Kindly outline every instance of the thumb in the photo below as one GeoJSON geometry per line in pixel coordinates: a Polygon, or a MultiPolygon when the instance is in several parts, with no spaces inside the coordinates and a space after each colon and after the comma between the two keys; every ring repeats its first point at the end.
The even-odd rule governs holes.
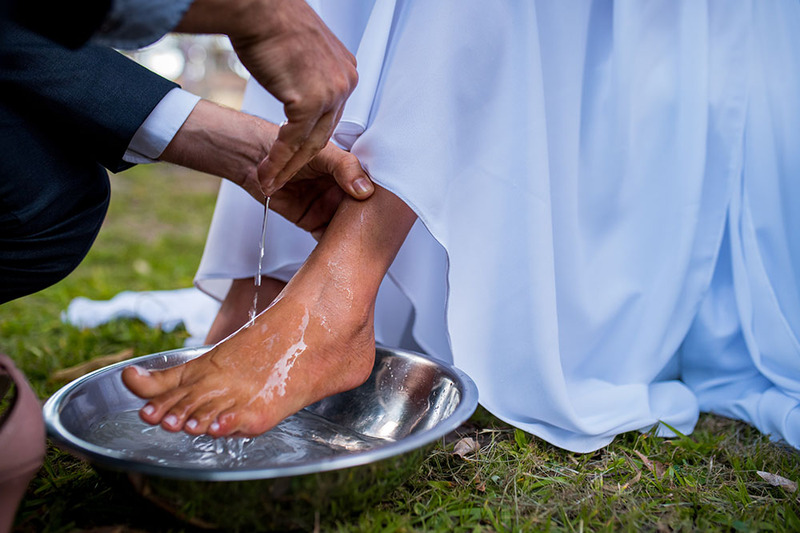
{"type": "Polygon", "coordinates": [[[375,189],[374,185],[372,181],[364,170],[356,156],[344,151],[331,172],[336,182],[344,191],[355,199],[362,200],[369,198],[373,193],[375,189]]]}

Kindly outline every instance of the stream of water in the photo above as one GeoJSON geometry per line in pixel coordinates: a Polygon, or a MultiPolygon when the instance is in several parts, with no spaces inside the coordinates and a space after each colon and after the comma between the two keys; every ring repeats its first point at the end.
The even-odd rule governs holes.
{"type": "Polygon", "coordinates": [[[266,196],[264,203],[264,210],[261,235],[261,239],[259,245],[259,257],[257,271],[254,280],[254,294],[253,305],[250,314],[250,318],[248,326],[253,323],[258,313],[257,307],[258,301],[258,295],[261,284],[261,279],[263,260],[265,249],[265,244],[270,198],[272,198],[268,196],[266,196]]]}

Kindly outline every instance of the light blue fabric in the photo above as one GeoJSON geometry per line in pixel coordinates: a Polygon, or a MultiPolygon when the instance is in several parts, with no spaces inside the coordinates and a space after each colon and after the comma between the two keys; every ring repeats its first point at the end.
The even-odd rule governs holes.
{"type": "Polygon", "coordinates": [[[797,336],[800,326],[800,291],[798,285],[800,269],[800,215],[796,206],[800,197],[800,157],[797,147],[800,142],[800,104],[795,96],[800,93],[800,73],[796,63],[800,46],[797,24],[800,20],[800,9],[796,2],[756,2],[754,6],[750,53],[747,57],[749,92],[742,170],[734,179],[725,233],[711,286],[681,350],[683,377],[697,395],[701,409],[749,421],[762,431],[800,447],[800,347],[797,336]]]}
{"type": "MultiPolygon", "coordinates": [[[[375,0],[376,7],[394,3],[393,17],[373,16],[370,4],[318,0],[319,12],[357,56],[359,67],[379,70],[377,87],[351,96],[344,133],[372,178],[404,199],[417,213],[426,228],[412,230],[387,280],[410,305],[376,310],[376,328],[385,330],[413,319],[414,339],[434,356],[451,359],[477,382],[481,403],[496,416],[564,448],[582,452],[601,448],[623,431],[647,429],[661,422],[690,433],[702,409],[740,418],[800,448],[800,290],[800,149],[800,10],[795,0],[702,0],[518,2],[375,0]],[[372,47],[360,36],[390,36],[372,47]]],[[[258,206],[243,193],[230,192],[220,197],[198,280],[199,286],[255,270],[256,237],[238,242],[228,237],[239,227],[258,229],[258,206]]],[[[307,237],[287,225],[275,225],[266,254],[273,266],[299,265],[305,257],[297,242],[307,237]]],[[[280,108],[253,82],[245,99],[246,110],[280,122],[280,108]]]]}
{"type": "Polygon", "coordinates": [[[180,22],[193,0],[113,0],[111,10],[104,23],[92,40],[97,43],[116,48],[128,50],[140,48],[152,44],[169,32],[180,22]]]}

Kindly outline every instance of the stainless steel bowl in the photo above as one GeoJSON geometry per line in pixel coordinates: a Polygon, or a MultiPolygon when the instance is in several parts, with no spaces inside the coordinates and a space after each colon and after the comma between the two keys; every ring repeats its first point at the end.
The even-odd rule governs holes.
{"type": "Polygon", "coordinates": [[[128,479],[139,493],[194,524],[248,530],[313,526],[315,517],[343,516],[376,503],[415,471],[433,443],[465,422],[477,407],[478,394],[474,383],[462,371],[412,352],[377,347],[374,369],[362,386],[317,402],[264,435],[248,440],[196,438],[146,425],[134,413],[145,403],[127,390],[120,380],[121,369],[133,362],[148,369],[164,369],[193,359],[206,351],[207,347],[158,353],[115,364],[82,377],[61,389],[44,404],[44,415],[49,437],[71,452],[91,462],[112,480],[128,479]]]}

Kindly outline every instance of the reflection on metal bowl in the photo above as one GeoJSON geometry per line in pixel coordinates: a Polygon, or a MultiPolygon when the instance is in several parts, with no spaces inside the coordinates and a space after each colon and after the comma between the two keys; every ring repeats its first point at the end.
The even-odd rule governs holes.
{"type": "Polygon", "coordinates": [[[145,356],[98,370],[65,386],[46,402],[44,412],[49,435],[61,446],[91,462],[112,479],[128,478],[139,493],[193,524],[248,530],[312,528],[316,517],[341,517],[376,503],[413,473],[436,440],[459,427],[477,408],[477,391],[472,381],[459,370],[411,352],[378,347],[373,372],[361,387],[318,401],[265,434],[252,438],[215,439],[168,432],[141,422],[135,412],[145,403],[130,393],[120,381],[121,369],[133,362],[148,369],[161,369],[183,363],[204,353],[208,348],[183,349],[145,356]]]}

